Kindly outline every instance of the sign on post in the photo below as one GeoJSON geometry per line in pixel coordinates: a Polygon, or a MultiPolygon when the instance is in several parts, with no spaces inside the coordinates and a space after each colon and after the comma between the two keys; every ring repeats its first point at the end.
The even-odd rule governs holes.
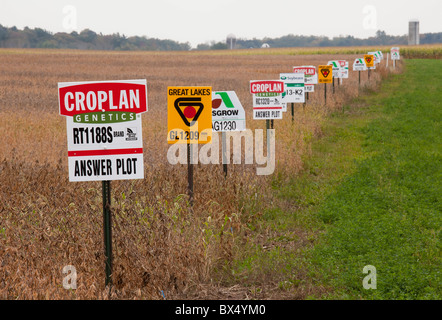
{"type": "Polygon", "coordinates": [[[304,83],[305,79],[304,73],[281,73],[280,78],[284,83],[284,91],[282,94],[282,99],[283,103],[305,103],[304,83]]]}
{"type": "Polygon", "coordinates": [[[391,60],[400,60],[400,48],[398,47],[395,47],[391,48],[391,60]]]}
{"type": "Polygon", "coordinates": [[[297,66],[293,67],[293,72],[296,73],[300,73],[300,72],[304,73],[305,77],[305,83],[304,88],[306,93],[309,92],[314,92],[314,85],[318,83],[318,75],[317,75],[315,66],[297,66]]]}
{"type": "Polygon", "coordinates": [[[366,71],[367,69],[364,59],[360,58],[356,58],[353,64],[353,71],[366,71]]]}
{"type": "Polygon", "coordinates": [[[211,87],[191,87],[168,87],[168,137],[167,139],[169,144],[179,143],[190,144],[202,144],[211,143],[212,125],[212,91],[211,87]]]}
{"type": "Polygon", "coordinates": [[[375,67],[374,66],[374,64],[375,58],[373,54],[365,54],[364,56],[364,60],[367,68],[375,67]]]}
{"type": "Polygon", "coordinates": [[[318,68],[318,82],[321,83],[331,83],[333,82],[332,77],[332,68],[334,68],[330,65],[319,65],[318,68]]]}
{"type": "Polygon", "coordinates": [[[228,161],[226,132],[235,131],[242,131],[246,130],[246,118],[245,111],[236,94],[234,91],[212,91],[212,128],[213,132],[221,132],[222,144],[222,155],[223,171],[226,178],[227,176],[227,165],[228,161]]]}
{"type": "Polygon", "coordinates": [[[251,80],[250,83],[250,91],[253,95],[253,119],[257,120],[278,119],[282,119],[283,106],[282,95],[284,91],[284,82],[280,80],[251,80]]]}
{"type": "Polygon", "coordinates": [[[378,51],[374,52],[368,52],[369,55],[373,55],[373,57],[374,65],[379,64],[381,61],[381,57],[378,51]]]}
{"type": "Polygon", "coordinates": [[[338,60],[341,69],[340,72],[341,78],[346,79],[348,78],[348,68],[349,64],[348,61],[344,60],[338,60]]]}
{"type": "Polygon", "coordinates": [[[66,116],[69,171],[69,181],[100,181],[134,179],[144,179],[142,127],[141,114],[147,111],[147,87],[146,80],[124,80],[122,81],[75,82],[58,83],[59,103],[60,114],[66,116]]]}
{"type": "Polygon", "coordinates": [[[335,60],[336,61],[328,61],[328,63],[327,64],[332,66],[332,74],[333,78],[341,78],[341,67],[339,61],[335,60]]]}
{"type": "Polygon", "coordinates": [[[380,61],[384,59],[382,51],[378,50],[380,51],[377,51],[377,53],[380,59],[380,61]]]}
{"type": "Polygon", "coordinates": [[[245,111],[236,94],[234,91],[212,91],[212,128],[213,132],[243,131],[246,129],[246,118],[245,111]]]}

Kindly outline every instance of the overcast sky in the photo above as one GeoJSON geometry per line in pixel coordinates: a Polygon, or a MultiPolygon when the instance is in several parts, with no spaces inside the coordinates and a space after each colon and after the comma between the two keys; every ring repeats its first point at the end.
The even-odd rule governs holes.
{"type": "Polygon", "coordinates": [[[352,35],[359,38],[365,38],[375,35],[376,30],[383,30],[390,35],[403,35],[408,33],[408,21],[412,19],[420,20],[420,33],[442,32],[442,20],[440,16],[442,9],[442,0],[421,0],[417,1],[403,0],[352,0],[306,0],[302,1],[290,0],[138,0],[0,0],[0,24],[9,27],[15,26],[20,29],[26,26],[31,28],[38,27],[54,32],[63,32],[80,31],[87,28],[99,33],[107,34],[118,33],[128,36],[138,35],[163,39],[170,39],[181,42],[190,42],[192,46],[211,41],[224,41],[228,34],[233,34],[239,38],[251,38],[279,37],[288,34],[326,36],[352,35]]]}

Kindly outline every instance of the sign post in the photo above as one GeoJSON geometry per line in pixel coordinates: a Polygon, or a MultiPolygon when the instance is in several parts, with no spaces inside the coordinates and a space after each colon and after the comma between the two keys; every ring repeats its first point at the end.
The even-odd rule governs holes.
{"type": "Polygon", "coordinates": [[[280,80],[251,80],[250,83],[250,90],[253,95],[253,120],[259,120],[282,119],[283,100],[282,95],[284,91],[284,82],[280,80]]]}
{"type": "MultiPolygon", "coordinates": [[[[309,97],[309,92],[314,92],[314,85],[318,83],[318,76],[316,72],[316,67],[311,65],[307,66],[297,66],[293,67],[293,72],[296,73],[304,73],[304,77],[305,77],[304,81],[305,83],[304,87],[305,95],[306,95],[305,100],[303,104],[303,109],[305,109],[306,103],[309,97]]],[[[293,115],[292,118],[293,120],[293,115]]]]}
{"type": "Polygon", "coordinates": [[[198,144],[202,144],[211,143],[212,129],[212,91],[211,87],[168,87],[168,135],[167,139],[169,144],[181,143],[182,144],[187,144],[188,184],[189,203],[193,207],[194,191],[193,176],[194,172],[193,163],[193,148],[198,144]]]}
{"type": "Polygon", "coordinates": [[[69,172],[69,181],[73,182],[82,181],[102,181],[104,250],[106,259],[105,266],[105,286],[112,286],[112,245],[111,202],[111,180],[144,179],[144,170],[141,114],[147,111],[147,89],[146,80],[120,80],[118,81],[79,82],[68,82],[58,83],[59,108],[60,114],[66,116],[69,172]]]}
{"type": "Polygon", "coordinates": [[[283,99],[283,103],[292,103],[292,123],[294,119],[294,103],[305,103],[305,73],[302,71],[296,71],[293,73],[281,73],[280,78],[284,83],[285,90],[282,95],[283,99]]]}
{"type": "Polygon", "coordinates": [[[338,80],[338,86],[339,84],[339,79],[342,77],[341,68],[339,61],[335,60],[333,61],[328,61],[327,65],[331,65],[332,67],[332,78],[333,94],[335,93],[335,83],[334,79],[337,78],[338,80]]]}
{"type": "Polygon", "coordinates": [[[365,54],[364,57],[365,64],[368,69],[368,81],[370,78],[370,72],[371,68],[375,68],[374,63],[375,56],[372,54],[365,54]]]}
{"type": "Polygon", "coordinates": [[[349,73],[348,68],[349,64],[348,61],[344,60],[338,60],[339,65],[341,70],[340,71],[340,82],[344,81],[341,79],[348,79],[348,75],[349,73]]]}
{"type": "Polygon", "coordinates": [[[294,103],[291,103],[291,110],[292,124],[294,121],[294,103]]]}
{"type": "Polygon", "coordinates": [[[189,203],[191,207],[193,207],[194,191],[194,185],[193,180],[194,175],[193,158],[193,144],[189,143],[187,145],[187,154],[188,174],[188,183],[187,188],[189,199],[189,203]]]}
{"type": "Polygon", "coordinates": [[[395,61],[397,60],[400,60],[400,48],[398,47],[394,47],[392,48],[391,49],[391,59],[393,62],[393,66],[395,69],[395,63],[396,65],[395,61]]]}
{"type": "Polygon", "coordinates": [[[253,96],[253,119],[257,120],[266,119],[267,147],[268,155],[270,155],[270,146],[269,142],[270,138],[268,134],[270,127],[273,128],[273,119],[282,119],[283,100],[282,96],[285,91],[284,81],[279,80],[250,80],[250,91],[253,96]]]}
{"type": "Polygon", "coordinates": [[[326,104],[327,91],[326,88],[327,83],[332,83],[333,79],[332,70],[332,66],[330,65],[319,65],[318,68],[318,82],[320,83],[324,83],[324,104],[326,104]]]}
{"type": "Polygon", "coordinates": [[[224,175],[227,177],[227,149],[226,132],[235,131],[242,131],[246,130],[246,118],[245,111],[240,102],[235,92],[233,91],[212,91],[212,132],[221,132],[222,140],[222,159],[224,175]]]}
{"type": "Polygon", "coordinates": [[[106,261],[105,266],[105,286],[112,286],[112,277],[111,279],[112,271],[112,261],[113,257],[112,250],[112,230],[111,213],[110,209],[111,203],[111,198],[110,181],[106,180],[102,181],[103,207],[103,226],[104,244],[106,261]]]}
{"type": "Polygon", "coordinates": [[[361,71],[363,71],[367,70],[366,63],[365,65],[365,60],[361,58],[356,58],[353,64],[353,71],[358,71],[359,75],[359,86],[360,88],[361,80],[361,71]]]}

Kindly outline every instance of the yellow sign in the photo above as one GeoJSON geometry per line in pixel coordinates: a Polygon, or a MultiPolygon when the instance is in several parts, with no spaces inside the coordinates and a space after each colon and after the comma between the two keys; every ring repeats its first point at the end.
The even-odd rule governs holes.
{"type": "Polygon", "coordinates": [[[181,143],[195,143],[202,144],[211,143],[212,127],[212,91],[211,87],[168,87],[168,144],[181,143]]]}
{"type": "Polygon", "coordinates": [[[370,54],[365,54],[364,56],[364,60],[368,69],[368,67],[373,67],[374,65],[374,55],[370,54]]]}
{"type": "Polygon", "coordinates": [[[319,65],[318,68],[318,83],[332,83],[333,80],[332,71],[333,66],[331,65],[319,65]]]}

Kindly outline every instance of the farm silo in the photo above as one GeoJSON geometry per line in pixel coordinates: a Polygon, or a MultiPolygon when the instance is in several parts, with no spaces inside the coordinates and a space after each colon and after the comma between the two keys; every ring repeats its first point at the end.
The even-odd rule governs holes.
{"type": "Polygon", "coordinates": [[[409,30],[408,41],[408,45],[419,45],[419,21],[417,20],[410,20],[409,23],[409,30]]]}

